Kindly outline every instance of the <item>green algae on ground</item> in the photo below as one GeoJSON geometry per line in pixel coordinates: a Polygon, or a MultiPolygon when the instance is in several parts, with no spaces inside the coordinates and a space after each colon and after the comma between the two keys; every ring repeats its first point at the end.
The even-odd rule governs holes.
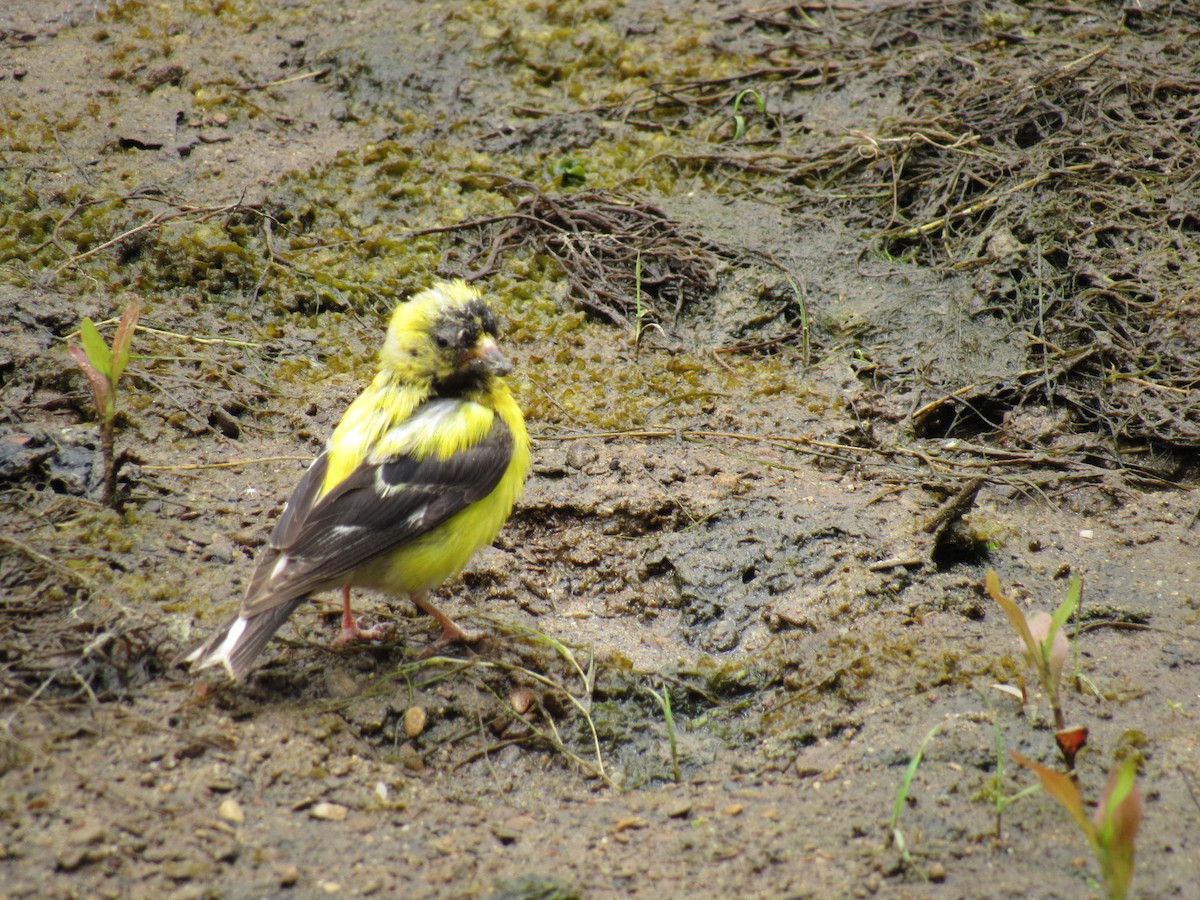
{"type": "MultiPolygon", "coordinates": [[[[316,326],[313,350],[324,362],[312,375],[361,371],[379,326],[337,320],[340,312],[386,316],[396,301],[436,277],[454,273],[458,237],[439,228],[462,221],[507,215],[514,203],[496,177],[542,179],[558,150],[534,142],[489,153],[474,127],[460,121],[446,129],[446,109],[395,108],[381,95],[362,94],[363,107],[390,118],[393,136],[340,154],[327,164],[284,174],[263,206],[219,205],[189,209],[136,187],[137,152],[114,153],[94,184],[49,192],[8,181],[2,198],[13,243],[4,247],[6,277],[27,285],[36,273],[52,273],[62,288],[107,292],[135,288],[148,296],[197,292],[206,304],[240,309],[256,324],[255,338],[281,333],[281,322],[316,326]]],[[[442,24],[476,37],[476,65],[496,65],[512,77],[508,90],[529,93],[533,106],[556,95],[573,101],[604,84],[591,102],[611,104],[651,88],[653,78],[695,78],[714,64],[734,65],[733,55],[709,49],[692,28],[665,21],[665,35],[630,40],[619,8],[604,2],[562,9],[555,4],[502,4],[510,29],[476,28],[494,14],[477,6],[454,11],[442,24]]],[[[606,390],[612,360],[573,352],[566,335],[585,325],[564,299],[561,269],[541,255],[520,250],[503,257],[490,285],[512,327],[511,340],[548,346],[535,354],[556,372],[552,391],[529,373],[521,397],[532,421],[584,430],[618,430],[642,426],[665,402],[676,415],[694,415],[706,408],[702,397],[719,393],[702,375],[714,368],[703,356],[671,352],[615,366],[618,391],[606,390]]],[[[588,188],[630,183],[667,193],[676,190],[677,169],[657,160],[668,145],[659,133],[604,126],[575,155],[586,167],[588,188]]],[[[133,42],[96,39],[121,76],[171,50],[184,33],[151,4],[131,2],[107,7],[101,20],[114,25],[139,17],[138,38],[133,42]]],[[[184,79],[198,115],[227,114],[239,124],[237,84],[184,79]]],[[[289,13],[246,3],[223,6],[204,27],[214,29],[287,22],[289,13]]],[[[13,147],[48,147],[72,126],[65,120],[52,128],[13,108],[8,129],[24,131],[13,147]]],[[[278,380],[304,393],[299,367],[283,362],[278,380]]],[[[372,77],[385,84],[391,76],[374,57],[372,77]]],[[[180,410],[172,420],[181,427],[190,418],[180,410]]]]}

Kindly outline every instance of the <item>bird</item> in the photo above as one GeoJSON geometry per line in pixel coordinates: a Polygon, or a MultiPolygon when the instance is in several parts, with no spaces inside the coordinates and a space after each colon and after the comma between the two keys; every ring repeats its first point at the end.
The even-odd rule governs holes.
{"type": "Polygon", "coordinates": [[[374,588],[409,599],[443,628],[428,652],[453,642],[478,640],[483,634],[462,628],[429,600],[429,592],[460,571],[479,549],[493,542],[521,494],[531,466],[530,440],[521,410],[504,379],[513,366],[497,346],[497,314],[477,288],[457,280],[436,283],[395,307],[378,358],[378,371],[368,387],[349,405],[324,448],[301,477],[258,559],[236,614],[182,658],[194,672],[221,665],[233,681],[241,678],[291,613],[315,593],[340,587],[343,597],[342,630],[334,645],[384,637],[384,628],[362,628],[351,612],[351,587],[374,588]]]}

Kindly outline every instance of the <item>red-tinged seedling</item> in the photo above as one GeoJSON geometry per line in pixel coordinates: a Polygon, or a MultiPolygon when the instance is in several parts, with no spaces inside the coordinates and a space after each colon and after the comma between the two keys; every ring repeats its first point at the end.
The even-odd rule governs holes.
{"type": "Polygon", "coordinates": [[[1066,597],[1052,615],[1039,610],[1026,616],[1017,604],[1003,594],[997,575],[993,570],[988,570],[985,582],[986,590],[1000,606],[1023,642],[1026,660],[1036,671],[1043,691],[1049,700],[1054,714],[1056,730],[1056,743],[1069,769],[1073,769],[1077,753],[1086,745],[1088,733],[1084,726],[1067,726],[1061,699],[1061,686],[1063,669],[1070,652],[1070,645],[1062,629],[1080,602],[1083,584],[1078,576],[1073,577],[1066,597]]]}
{"type": "Polygon", "coordinates": [[[119,505],[116,489],[119,470],[127,458],[125,454],[115,458],[113,430],[116,413],[116,400],[118,383],[129,361],[132,339],[141,308],[140,297],[133,295],[119,323],[111,348],[105,343],[96,326],[90,318],[85,317],[81,323],[80,336],[82,346],[74,344],[68,346],[69,353],[87,378],[92,390],[100,427],[100,441],[104,472],[103,489],[103,503],[117,509],[119,505]]]}
{"type": "Polygon", "coordinates": [[[1124,900],[1128,895],[1135,868],[1135,842],[1142,818],[1142,801],[1136,781],[1137,759],[1130,757],[1113,769],[1109,776],[1106,788],[1092,816],[1088,817],[1079,788],[1071,778],[1012,751],[1012,760],[1036,773],[1044,790],[1056,799],[1071,816],[1088,841],[1100,866],[1107,894],[1110,900],[1124,900]]]}

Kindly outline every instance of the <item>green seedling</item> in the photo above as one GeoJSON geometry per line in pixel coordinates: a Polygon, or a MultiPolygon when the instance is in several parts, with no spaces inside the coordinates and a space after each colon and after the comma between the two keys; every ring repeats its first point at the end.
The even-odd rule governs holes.
{"type": "Polygon", "coordinates": [[[999,720],[994,721],[994,733],[996,756],[996,766],[992,794],[996,817],[996,836],[998,840],[1002,835],[1002,817],[1008,806],[1020,799],[1039,790],[1039,785],[1031,785],[1012,795],[1006,794],[1004,788],[1004,767],[1003,736],[999,720]]]}
{"type": "Polygon", "coordinates": [[[810,329],[808,318],[807,306],[804,294],[790,274],[784,273],[792,289],[800,309],[801,321],[802,352],[803,366],[807,370],[810,364],[811,356],[810,329]]]}
{"type": "Polygon", "coordinates": [[[1051,616],[1040,610],[1033,612],[1027,617],[1017,605],[1003,594],[997,575],[993,570],[988,570],[985,581],[986,590],[1000,606],[1023,642],[1027,662],[1036,670],[1043,691],[1049,700],[1054,714],[1056,730],[1056,741],[1068,769],[1073,770],[1077,753],[1087,744],[1087,729],[1080,726],[1067,726],[1061,700],[1061,685],[1063,669],[1072,649],[1062,629],[1079,604],[1082,591],[1081,579],[1077,576],[1073,577],[1066,597],[1051,616]]]}
{"type": "Polygon", "coordinates": [[[1070,815],[1089,843],[1100,866],[1107,894],[1110,900],[1124,900],[1128,895],[1135,868],[1135,840],[1142,818],[1142,801],[1136,781],[1137,761],[1134,757],[1127,758],[1110,773],[1106,787],[1092,817],[1088,817],[1078,786],[1071,778],[1012,751],[1012,760],[1036,773],[1045,792],[1053,796],[1070,815]]]}
{"type": "Polygon", "coordinates": [[[650,689],[651,694],[657,700],[662,710],[666,724],[673,771],[673,778],[676,784],[681,783],[681,773],[678,758],[675,724],[671,706],[669,693],[664,683],[660,693],[650,689]]]}
{"type": "Polygon", "coordinates": [[[583,186],[587,180],[586,168],[583,162],[574,156],[568,155],[557,159],[552,166],[552,175],[561,187],[566,188],[583,186]]]}
{"type": "Polygon", "coordinates": [[[132,339],[140,313],[141,301],[137,295],[133,295],[118,325],[111,348],[107,345],[92,320],[86,317],[82,320],[80,334],[81,345],[69,344],[68,350],[73,359],[86,376],[91,387],[100,427],[100,441],[103,465],[103,503],[115,509],[120,508],[116,490],[119,469],[128,459],[126,453],[114,458],[114,424],[117,408],[117,387],[129,360],[132,339]]]}
{"type": "Polygon", "coordinates": [[[944,725],[944,721],[932,727],[926,734],[919,748],[910,761],[896,795],[889,830],[889,842],[897,848],[905,865],[916,870],[924,880],[924,874],[917,869],[907,847],[907,843],[898,825],[900,814],[907,802],[913,781],[928,746],[944,725]]]}
{"type": "Polygon", "coordinates": [[[733,108],[733,115],[735,130],[733,137],[734,141],[741,140],[746,130],[745,116],[740,113],[741,104],[746,97],[752,97],[757,108],[760,113],[766,112],[764,102],[760,94],[753,87],[743,90],[737,94],[733,108]]]}

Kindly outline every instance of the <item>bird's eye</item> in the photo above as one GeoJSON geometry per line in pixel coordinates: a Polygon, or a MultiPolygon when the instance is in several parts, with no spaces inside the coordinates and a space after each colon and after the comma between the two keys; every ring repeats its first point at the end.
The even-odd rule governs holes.
{"type": "Polygon", "coordinates": [[[435,343],[439,349],[446,349],[449,345],[449,340],[443,335],[437,335],[435,338],[435,343]]]}

